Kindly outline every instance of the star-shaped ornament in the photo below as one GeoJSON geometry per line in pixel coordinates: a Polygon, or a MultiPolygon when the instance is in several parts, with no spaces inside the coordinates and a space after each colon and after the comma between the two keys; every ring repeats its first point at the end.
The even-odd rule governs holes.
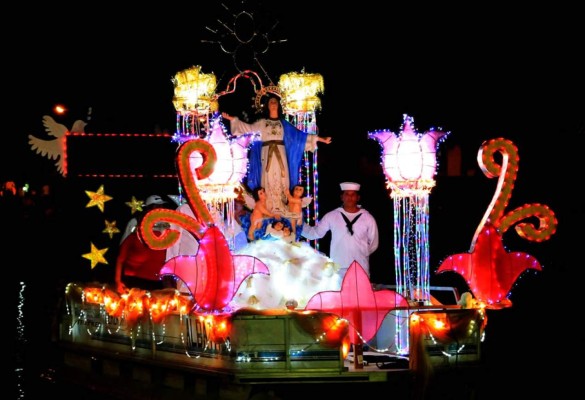
{"type": "Polygon", "coordinates": [[[87,259],[91,261],[91,269],[92,269],[99,263],[108,264],[107,260],[104,258],[104,254],[108,251],[108,248],[100,249],[98,249],[92,242],[91,245],[91,252],[89,253],[83,254],[82,257],[87,259]]]}
{"type": "Polygon", "coordinates": [[[104,212],[104,203],[112,199],[112,197],[104,194],[104,187],[102,184],[97,191],[98,192],[94,192],[86,190],[85,192],[90,199],[86,206],[88,208],[93,206],[97,206],[101,212],[104,212]]]}
{"type": "Polygon", "coordinates": [[[133,195],[131,201],[124,203],[131,208],[131,214],[133,214],[137,211],[143,211],[142,207],[144,206],[144,202],[135,198],[133,195]]]}
{"type": "Polygon", "coordinates": [[[110,239],[112,239],[114,234],[119,233],[120,233],[120,231],[117,227],[116,225],[116,221],[112,221],[112,222],[105,220],[105,228],[102,232],[102,233],[106,233],[109,235],[110,239]]]}

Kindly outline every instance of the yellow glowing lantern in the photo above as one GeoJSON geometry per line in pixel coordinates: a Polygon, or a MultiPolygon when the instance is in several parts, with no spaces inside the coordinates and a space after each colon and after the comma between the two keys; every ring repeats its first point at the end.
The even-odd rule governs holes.
{"type": "Polygon", "coordinates": [[[173,102],[176,112],[183,113],[195,112],[199,114],[207,114],[210,110],[217,83],[215,75],[211,73],[210,74],[202,73],[200,66],[193,66],[191,68],[178,72],[172,80],[175,88],[173,102]]]}
{"type": "Polygon", "coordinates": [[[278,85],[282,92],[284,92],[283,103],[283,107],[286,108],[287,113],[305,112],[314,111],[321,107],[320,100],[316,94],[323,93],[324,89],[323,77],[319,74],[300,72],[302,73],[293,73],[295,72],[281,75],[278,85]]]}

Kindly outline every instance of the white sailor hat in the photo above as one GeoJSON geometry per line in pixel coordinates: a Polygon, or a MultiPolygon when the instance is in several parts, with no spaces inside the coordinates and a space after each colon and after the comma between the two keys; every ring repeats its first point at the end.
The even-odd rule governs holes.
{"type": "Polygon", "coordinates": [[[342,191],[349,191],[347,190],[355,191],[359,191],[360,189],[360,184],[352,182],[344,182],[340,184],[340,186],[342,191]]]}

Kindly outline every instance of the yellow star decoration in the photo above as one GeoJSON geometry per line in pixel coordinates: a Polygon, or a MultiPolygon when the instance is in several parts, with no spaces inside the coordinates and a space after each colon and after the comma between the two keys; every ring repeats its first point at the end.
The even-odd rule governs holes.
{"type": "Polygon", "coordinates": [[[91,261],[91,269],[92,269],[99,263],[108,264],[107,260],[104,258],[104,254],[108,251],[108,248],[100,249],[98,249],[92,242],[91,245],[91,252],[89,253],[83,254],[82,257],[87,259],[91,261]]]}
{"type": "Polygon", "coordinates": [[[131,209],[131,214],[133,214],[137,211],[143,211],[142,207],[144,204],[144,202],[135,198],[135,196],[132,196],[132,198],[130,202],[126,202],[125,204],[129,206],[131,209]]]}
{"type": "Polygon", "coordinates": [[[112,199],[112,197],[104,194],[104,187],[105,186],[101,185],[97,192],[93,192],[86,190],[85,192],[90,199],[86,206],[88,208],[94,206],[98,206],[101,212],[104,212],[104,203],[112,199]]]}
{"type": "Polygon", "coordinates": [[[119,233],[120,233],[120,231],[117,227],[116,225],[116,221],[108,222],[110,221],[105,220],[105,229],[101,232],[109,234],[110,239],[112,239],[114,234],[119,233]]]}

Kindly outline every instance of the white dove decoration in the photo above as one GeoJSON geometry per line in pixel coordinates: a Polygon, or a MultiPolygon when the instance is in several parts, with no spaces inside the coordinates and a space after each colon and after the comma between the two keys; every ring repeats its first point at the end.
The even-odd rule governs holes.
{"type": "MultiPolygon", "coordinates": [[[[41,139],[29,134],[29,144],[31,145],[31,149],[35,151],[39,154],[50,159],[58,160],[55,164],[59,173],[65,177],[67,173],[65,165],[65,141],[68,130],[63,124],[57,123],[51,116],[43,116],[43,124],[47,133],[56,138],[51,140],[41,139]]],[[[88,124],[84,121],[78,120],[74,122],[71,132],[75,132],[77,133],[84,132],[84,128],[88,124]]]]}

